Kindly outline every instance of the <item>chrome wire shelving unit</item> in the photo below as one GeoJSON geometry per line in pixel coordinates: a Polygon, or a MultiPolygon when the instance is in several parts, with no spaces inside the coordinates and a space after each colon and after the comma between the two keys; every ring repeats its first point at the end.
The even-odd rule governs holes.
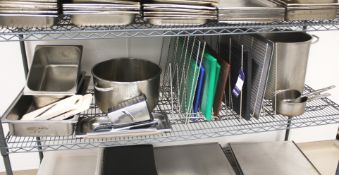
{"type": "MultiPolygon", "coordinates": [[[[166,113],[170,120],[172,128],[172,132],[155,135],[144,136],[126,137],[94,138],[89,139],[77,138],[76,136],[60,137],[41,137],[39,142],[33,137],[18,137],[8,134],[5,139],[8,145],[7,149],[9,153],[36,152],[41,151],[72,150],[77,149],[86,149],[100,147],[141,144],[153,144],[178,141],[182,141],[230,136],[255,133],[282,130],[286,130],[288,117],[280,115],[275,115],[272,109],[270,101],[266,101],[259,119],[253,118],[250,120],[243,119],[231,109],[224,105],[220,117],[216,118],[212,121],[205,121],[203,117],[199,118],[198,121],[190,121],[188,124],[186,118],[188,114],[183,114],[176,111],[171,107],[171,102],[166,94],[170,93],[168,88],[163,88],[161,97],[158,105],[155,111],[166,113]]],[[[307,104],[306,112],[303,115],[292,118],[288,129],[339,123],[339,105],[335,103],[327,98],[311,102],[307,104]]],[[[97,107],[93,104],[89,110],[79,115],[80,117],[95,116],[103,115],[97,107]]],[[[307,92],[312,91],[311,87],[306,87],[307,92]]]]}
{"type": "Polygon", "coordinates": [[[27,28],[7,27],[0,27],[0,41],[30,41],[53,40],[89,39],[108,39],[126,37],[144,37],[167,36],[194,36],[219,35],[242,34],[247,34],[267,32],[283,31],[287,32],[292,31],[318,31],[339,30],[339,18],[332,20],[310,21],[287,21],[268,23],[246,23],[232,24],[211,22],[201,26],[158,26],[152,25],[138,18],[137,18],[133,24],[122,26],[86,26],[80,27],[72,24],[69,16],[64,16],[59,18],[54,26],[50,27],[31,27],[27,28]]]}

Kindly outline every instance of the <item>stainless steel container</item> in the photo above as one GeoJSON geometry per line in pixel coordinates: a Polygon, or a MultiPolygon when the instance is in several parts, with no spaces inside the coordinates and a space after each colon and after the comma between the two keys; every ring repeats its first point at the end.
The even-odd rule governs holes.
{"type": "Polygon", "coordinates": [[[19,16],[0,16],[0,25],[2,26],[6,26],[25,27],[49,27],[54,25],[56,17],[50,16],[42,16],[44,15],[38,16],[20,16],[20,14],[17,15],[19,16]]]}
{"type": "Polygon", "coordinates": [[[294,1],[288,0],[274,0],[278,3],[285,7],[286,9],[285,19],[288,20],[324,20],[335,19],[336,17],[338,5],[339,5],[337,0],[292,0],[294,1]]]}
{"type": "Polygon", "coordinates": [[[273,99],[274,95],[277,90],[288,89],[295,89],[303,93],[304,88],[306,72],[309,54],[310,46],[312,42],[312,36],[306,33],[302,32],[289,32],[287,33],[273,33],[261,34],[262,36],[271,41],[274,42],[274,52],[271,64],[269,76],[265,96],[266,99],[273,99]]]}
{"type": "Polygon", "coordinates": [[[77,91],[78,86],[77,82],[80,76],[80,67],[82,52],[82,46],[45,45],[41,45],[36,47],[31,68],[29,73],[27,82],[24,93],[26,95],[33,95],[37,107],[42,107],[57,101],[65,97],[70,95],[74,95],[77,91]]]}
{"type": "Polygon", "coordinates": [[[114,59],[109,60],[99,63],[93,67],[92,72],[94,84],[95,99],[96,103],[100,109],[104,112],[108,112],[108,109],[113,107],[124,101],[141,95],[145,95],[148,106],[150,110],[153,110],[157,104],[159,96],[160,79],[161,69],[158,65],[148,61],[138,59],[124,58],[114,59]]]}
{"type": "Polygon", "coordinates": [[[71,15],[71,17],[72,23],[78,26],[98,26],[105,25],[126,25],[130,24],[134,21],[135,15],[136,14],[131,14],[125,13],[127,14],[77,14],[71,15]]]}
{"type": "Polygon", "coordinates": [[[9,109],[4,115],[3,123],[8,123],[9,129],[12,135],[19,136],[65,136],[72,135],[75,129],[75,126],[78,120],[78,114],[71,119],[67,120],[58,120],[60,121],[52,120],[36,120],[32,121],[26,120],[20,120],[23,115],[35,109],[34,101],[32,96],[28,96],[21,93],[9,109]]]}

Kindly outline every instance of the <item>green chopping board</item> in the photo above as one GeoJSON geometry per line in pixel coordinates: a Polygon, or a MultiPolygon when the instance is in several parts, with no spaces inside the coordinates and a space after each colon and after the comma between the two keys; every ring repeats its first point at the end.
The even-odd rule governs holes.
{"type": "Polygon", "coordinates": [[[211,54],[206,51],[205,50],[204,56],[203,65],[205,68],[205,79],[203,88],[203,92],[201,106],[201,111],[204,115],[205,117],[208,121],[212,120],[212,114],[214,99],[218,79],[220,71],[220,64],[218,64],[217,59],[211,55],[211,54]]]}

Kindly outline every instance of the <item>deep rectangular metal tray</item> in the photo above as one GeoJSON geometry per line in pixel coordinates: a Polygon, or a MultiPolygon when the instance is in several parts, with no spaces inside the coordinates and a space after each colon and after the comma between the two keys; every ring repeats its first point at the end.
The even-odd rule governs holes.
{"type": "MultiPolygon", "coordinates": [[[[32,121],[26,120],[20,120],[25,114],[36,109],[34,102],[33,96],[23,95],[23,90],[21,92],[11,105],[8,110],[4,114],[2,120],[3,123],[8,123],[9,127],[10,133],[15,136],[35,136],[33,137],[42,136],[68,136],[74,134],[75,126],[78,121],[79,115],[75,115],[73,118],[66,120],[36,120],[32,121]]],[[[90,77],[84,77],[84,81],[82,81],[81,88],[78,92],[81,94],[85,92],[89,85],[90,77]]]]}
{"type": "Polygon", "coordinates": [[[0,15],[0,26],[15,27],[50,27],[54,25],[56,18],[56,16],[36,15],[29,14],[31,15],[25,14],[26,15],[20,14],[13,15],[5,14],[4,15],[0,15]]]}
{"type": "Polygon", "coordinates": [[[82,52],[82,46],[60,45],[41,45],[36,47],[31,68],[28,75],[27,83],[25,87],[24,94],[27,95],[51,96],[70,95],[74,95],[77,90],[77,83],[80,73],[80,67],[82,52]]]}

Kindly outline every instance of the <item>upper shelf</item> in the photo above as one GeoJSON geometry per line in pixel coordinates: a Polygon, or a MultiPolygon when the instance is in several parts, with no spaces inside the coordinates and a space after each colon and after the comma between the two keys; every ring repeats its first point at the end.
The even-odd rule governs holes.
{"type": "Polygon", "coordinates": [[[41,28],[34,28],[0,27],[0,41],[27,41],[50,40],[88,39],[106,39],[126,37],[142,37],[165,36],[171,36],[216,35],[239,34],[245,34],[265,32],[284,31],[316,31],[339,30],[339,18],[333,20],[311,21],[288,21],[269,23],[255,23],[231,24],[211,22],[202,26],[157,26],[149,24],[141,20],[137,19],[135,23],[127,26],[104,26],[82,27],[78,27],[72,24],[69,17],[65,16],[57,20],[57,24],[51,27],[41,28]]]}

